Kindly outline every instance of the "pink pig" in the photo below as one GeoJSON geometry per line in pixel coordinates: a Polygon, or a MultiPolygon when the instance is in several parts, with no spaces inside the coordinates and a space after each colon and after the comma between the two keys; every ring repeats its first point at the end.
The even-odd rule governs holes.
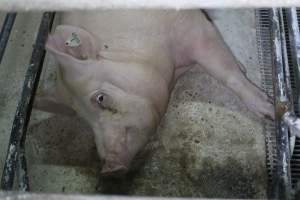
{"type": "Polygon", "coordinates": [[[171,91],[178,77],[191,68],[192,64],[197,63],[196,68],[203,68],[211,75],[233,91],[241,98],[248,108],[260,117],[274,118],[273,106],[265,94],[245,77],[240,65],[224,42],[219,33],[213,25],[200,10],[101,10],[103,11],[62,13],[61,18],[61,25],[57,26],[55,32],[49,36],[46,46],[48,51],[52,53],[59,64],[57,84],[54,90],[47,95],[38,97],[35,102],[36,108],[47,111],[57,113],[72,114],[76,113],[87,121],[93,129],[98,152],[104,163],[101,173],[107,175],[125,173],[129,170],[132,159],[146,144],[151,134],[155,133],[157,127],[166,111],[171,91]]]}

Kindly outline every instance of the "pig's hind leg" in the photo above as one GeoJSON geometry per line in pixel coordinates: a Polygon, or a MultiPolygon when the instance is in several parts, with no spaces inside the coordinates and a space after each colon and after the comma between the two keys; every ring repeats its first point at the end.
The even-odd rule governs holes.
{"type": "Polygon", "coordinates": [[[198,31],[196,30],[191,31],[190,37],[193,41],[190,46],[191,46],[191,59],[195,62],[197,62],[199,67],[204,67],[207,72],[215,78],[220,81],[237,94],[247,106],[249,109],[261,117],[266,117],[274,119],[274,109],[272,104],[268,96],[249,80],[245,75],[243,68],[234,56],[223,40],[221,36],[215,27],[208,20],[204,20],[203,25],[198,31]]]}

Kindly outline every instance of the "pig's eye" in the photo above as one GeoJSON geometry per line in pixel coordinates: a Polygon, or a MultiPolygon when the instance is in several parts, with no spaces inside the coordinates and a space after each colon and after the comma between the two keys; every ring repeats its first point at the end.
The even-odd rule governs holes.
{"type": "Polygon", "coordinates": [[[114,110],[115,108],[113,100],[110,96],[104,93],[97,93],[95,94],[91,97],[91,99],[92,103],[98,107],[100,106],[100,108],[105,109],[114,110]]]}
{"type": "Polygon", "coordinates": [[[102,94],[100,94],[96,96],[96,100],[98,104],[101,104],[104,100],[104,95],[102,94]]]}
{"type": "Polygon", "coordinates": [[[106,94],[100,93],[99,93],[95,95],[94,98],[94,102],[103,108],[106,108],[110,107],[111,101],[110,103],[110,99],[106,94]]]}

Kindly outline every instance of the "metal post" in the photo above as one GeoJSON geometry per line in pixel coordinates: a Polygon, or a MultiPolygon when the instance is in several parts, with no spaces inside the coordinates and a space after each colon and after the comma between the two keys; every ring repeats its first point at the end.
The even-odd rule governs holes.
{"type": "Polygon", "coordinates": [[[282,42],[283,40],[282,25],[281,27],[282,19],[281,9],[272,9],[272,30],[273,50],[274,74],[274,78],[275,82],[274,89],[276,119],[275,122],[276,126],[277,142],[277,166],[275,183],[274,188],[276,192],[274,198],[277,198],[287,200],[291,199],[292,192],[291,185],[290,166],[289,164],[290,156],[289,141],[288,128],[281,119],[281,115],[285,112],[286,106],[287,108],[289,102],[285,77],[285,69],[284,63],[286,63],[283,51],[284,51],[282,42]]]}
{"type": "Polygon", "coordinates": [[[291,50],[293,55],[292,60],[293,66],[293,70],[295,73],[296,89],[294,92],[294,100],[296,108],[294,108],[298,111],[300,111],[300,85],[299,87],[300,81],[300,37],[298,21],[297,16],[296,8],[290,8],[292,9],[287,9],[288,23],[289,34],[291,45],[291,50]]]}
{"type": "Polygon", "coordinates": [[[44,13],[39,29],[31,59],[27,70],[20,100],[17,109],[12,128],[6,159],[2,176],[1,183],[1,189],[6,190],[12,190],[17,164],[23,171],[23,176],[19,179],[24,181],[23,185],[25,190],[29,190],[29,186],[26,168],[25,151],[25,145],[24,145],[26,136],[27,126],[29,122],[34,98],[37,87],[42,69],[45,52],[44,48],[48,32],[51,28],[53,21],[54,17],[54,13],[44,13]],[[20,163],[17,163],[19,159],[20,163]]]}
{"type": "MultiPolygon", "coordinates": [[[[297,13],[297,9],[295,8],[289,8],[291,9],[287,9],[287,14],[289,25],[289,35],[291,43],[292,58],[293,68],[295,79],[295,88],[294,92],[293,97],[295,108],[297,112],[299,118],[300,104],[300,33],[299,29],[297,13]]],[[[299,187],[297,187],[298,184],[299,186],[299,180],[297,185],[296,183],[296,192],[296,196],[300,197],[300,192],[299,187]]],[[[292,133],[298,130],[290,129],[292,135],[296,135],[298,133],[292,133]]],[[[293,158],[293,161],[298,160],[297,158],[293,158]]],[[[296,139],[299,140],[299,138],[296,139]]]]}

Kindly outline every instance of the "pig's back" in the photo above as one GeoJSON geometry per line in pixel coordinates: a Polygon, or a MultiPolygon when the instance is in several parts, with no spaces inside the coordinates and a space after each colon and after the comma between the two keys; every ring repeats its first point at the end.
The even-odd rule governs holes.
{"type": "Polygon", "coordinates": [[[171,82],[174,74],[174,53],[172,50],[175,42],[182,38],[172,38],[172,34],[181,37],[187,27],[192,27],[191,22],[202,18],[201,10],[185,10],[181,11],[171,10],[99,10],[101,11],[96,11],[64,13],[61,16],[61,24],[66,24],[80,27],[88,31],[94,35],[101,46],[101,49],[105,51],[112,52],[120,51],[134,53],[146,57],[146,59],[151,61],[165,77],[167,82],[171,82]],[[182,34],[177,34],[178,32],[182,32],[182,34]]]}
{"type": "Polygon", "coordinates": [[[163,48],[168,39],[167,32],[170,28],[173,21],[179,13],[175,11],[175,12],[155,10],[151,11],[130,10],[100,10],[102,11],[65,13],[62,16],[62,24],[67,24],[80,27],[90,32],[102,43],[103,47],[113,50],[126,49],[144,51],[148,54],[151,49],[163,48]]]}
{"type": "Polygon", "coordinates": [[[157,10],[151,10],[147,11],[143,10],[101,10],[99,11],[84,11],[68,13],[63,13],[61,18],[62,24],[69,24],[83,27],[93,32],[97,35],[101,35],[101,37],[110,37],[127,36],[131,37],[133,35],[147,35],[162,32],[166,25],[170,23],[180,12],[157,10]]]}

